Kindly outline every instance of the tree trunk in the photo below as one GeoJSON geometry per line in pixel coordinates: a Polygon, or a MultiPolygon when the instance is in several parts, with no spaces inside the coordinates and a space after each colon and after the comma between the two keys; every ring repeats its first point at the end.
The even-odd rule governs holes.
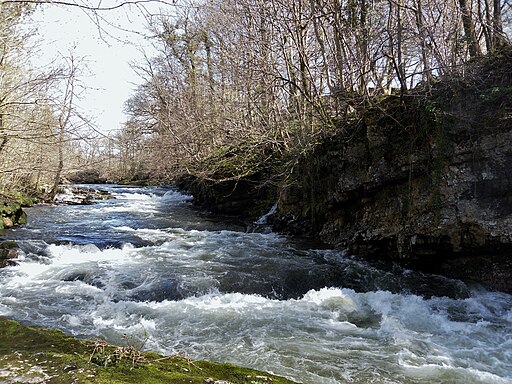
{"type": "Polygon", "coordinates": [[[397,31],[396,33],[397,37],[397,59],[396,68],[401,90],[401,94],[403,94],[407,91],[406,76],[406,67],[405,62],[403,56],[403,33],[404,29],[402,23],[402,0],[397,1],[396,13],[396,17],[397,23],[396,27],[397,31]]]}
{"type": "Polygon", "coordinates": [[[506,43],[506,39],[503,30],[501,10],[501,0],[493,0],[494,9],[493,10],[493,44],[495,49],[504,46],[506,43]]]}
{"type": "Polygon", "coordinates": [[[63,154],[63,150],[65,131],[65,126],[61,126],[59,131],[58,152],[58,162],[55,174],[55,176],[52,188],[50,192],[49,199],[53,201],[58,191],[58,188],[61,182],[61,177],[64,164],[63,154]]]}
{"type": "Polygon", "coordinates": [[[359,90],[361,94],[365,95],[367,93],[368,81],[369,65],[368,40],[368,33],[367,18],[368,12],[367,7],[366,0],[361,0],[360,5],[360,32],[358,42],[360,54],[361,67],[360,68],[359,90]]]}
{"type": "Polygon", "coordinates": [[[469,4],[467,0],[459,0],[460,10],[461,8],[461,14],[465,36],[469,52],[470,58],[481,56],[481,50],[475,32],[473,20],[471,14],[471,9],[469,4]]]}
{"type": "Polygon", "coordinates": [[[419,39],[422,55],[423,66],[422,81],[428,84],[430,84],[432,80],[432,72],[430,62],[430,55],[427,44],[427,35],[425,32],[425,27],[423,19],[423,13],[422,4],[421,0],[417,0],[416,5],[417,5],[416,14],[416,20],[418,31],[419,39]]]}

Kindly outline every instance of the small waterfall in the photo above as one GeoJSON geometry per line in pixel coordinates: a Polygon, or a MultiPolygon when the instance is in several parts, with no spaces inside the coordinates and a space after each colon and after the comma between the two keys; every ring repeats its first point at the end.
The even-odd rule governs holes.
{"type": "Polygon", "coordinates": [[[277,212],[277,201],[270,209],[267,213],[262,216],[257,220],[254,223],[254,224],[259,225],[267,225],[268,223],[268,219],[272,216],[277,212]]]}

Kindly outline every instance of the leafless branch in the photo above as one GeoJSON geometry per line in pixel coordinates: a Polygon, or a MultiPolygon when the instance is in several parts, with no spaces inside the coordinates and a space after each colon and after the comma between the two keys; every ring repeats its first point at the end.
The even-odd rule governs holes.
{"type": "Polygon", "coordinates": [[[175,2],[171,2],[162,0],[146,0],[124,1],[116,5],[107,7],[101,6],[95,6],[73,2],[54,0],[0,0],[0,5],[9,4],[44,4],[55,5],[70,6],[79,8],[90,11],[110,11],[131,5],[141,5],[150,3],[166,5],[167,6],[176,6],[175,2]]]}

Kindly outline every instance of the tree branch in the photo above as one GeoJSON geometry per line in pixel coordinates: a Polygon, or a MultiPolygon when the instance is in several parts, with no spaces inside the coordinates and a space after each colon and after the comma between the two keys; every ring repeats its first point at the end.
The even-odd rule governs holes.
{"type": "Polygon", "coordinates": [[[44,4],[57,5],[70,6],[80,8],[85,10],[94,11],[110,11],[124,7],[130,5],[139,5],[149,3],[157,3],[170,6],[176,6],[175,1],[171,2],[163,0],[146,0],[124,1],[116,5],[104,7],[100,6],[92,6],[84,4],[78,4],[74,2],[53,0],[0,0],[0,5],[13,4],[44,4]]]}

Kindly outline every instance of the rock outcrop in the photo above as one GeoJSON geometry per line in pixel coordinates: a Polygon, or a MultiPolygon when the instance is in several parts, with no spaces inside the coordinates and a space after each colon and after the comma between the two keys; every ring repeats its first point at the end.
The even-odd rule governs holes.
{"type": "Polygon", "coordinates": [[[27,326],[11,320],[0,317],[0,377],[1,383],[86,383],[93,384],[116,383],[120,384],[147,383],[161,384],[206,383],[216,384],[231,383],[247,384],[258,383],[293,384],[290,380],[263,372],[227,364],[202,361],[194,361],[183,355],[162,356],[151,352],[143,351],[130,343],[124,346],[112,345],[100,339],[92,341],[74,338],[59,331],[27,326]]]}
{"type": "Polygon", "coordinates": [[[512,48],[473,63],[466,67],[464,77],[455,76],[438,82],[429,88],[418,89],[402,96],[388,96],[378,100],[366,100],[358,111],[337,123],[336,133],[326,137],[294,163],[293,172],[286,180],[281,180],[281,188],[263,189],[268,173],[263,177],[216,183],[187,179],[181,186],[189,190],[199,204],[214,212],[246,216],[258,206],[260,215],[277,199],[276,213],[270,220],[277,231],[314,237],[336,247],[347,249],[353,254],[369,258],[396,260],[413,268],[484,283],[490,288],[512,292],[512,48]]]}
{"type": "Polygon", "coordinates": [[[178,188],[185,190],[192,194],[197,205],[213,213],[232,216],[236,216],[246,220],[255,220],[269,209],[275,200],[275,191],[269,186],[263,186],[263,178],[261,174],[256,174],[249,177],[242,178],[239,180],[231,180],[218,182],[207,180],[203,180],[197,177],[189,176],[181,178],[176,184],[178,188]]]}
{"type": "Polygon", "coordinates": [[[16,225],[25,224],[27,223],[27,216],[22,207],[22,202],[5,198],[7,199],[0,199],[0,231],[6,228],[10,228],[16,225]]]}
{"type": "Polygon", "coordinates": [[[512,292],[512,53],[507,52],[470,67],[464,81],[458,80],[440,83],[429,97],[421,93],[389,98],[380,103],[368,106],[359,119],[343,127],[338,134],[327,139],[302,159],[287,187],[281,189],[275,228],[289,232],[317,236],[331,244],[349,249],[352,253],[368,257],[397,259],[417,268],[461,278],[468,278],[483,282],[496,289],[512,292]]]}
{"type": "Polygon", "coordinates": [[[14,259],[18,257],[18,246],[16,242],[12,241],[4,241],[0,243],[0,268],[3,268],[7,266],[15,264],[14,259]]]}
{"type": "Polygon", "coordinates": [[[87,205],[94,204],[98,200],[105,200],[114,198],[109,192],[104,190],[84,187],[80,186],[61,186],[59,191],[55,197],[53,202],[57,204],[68,205],[87,205]]]}

